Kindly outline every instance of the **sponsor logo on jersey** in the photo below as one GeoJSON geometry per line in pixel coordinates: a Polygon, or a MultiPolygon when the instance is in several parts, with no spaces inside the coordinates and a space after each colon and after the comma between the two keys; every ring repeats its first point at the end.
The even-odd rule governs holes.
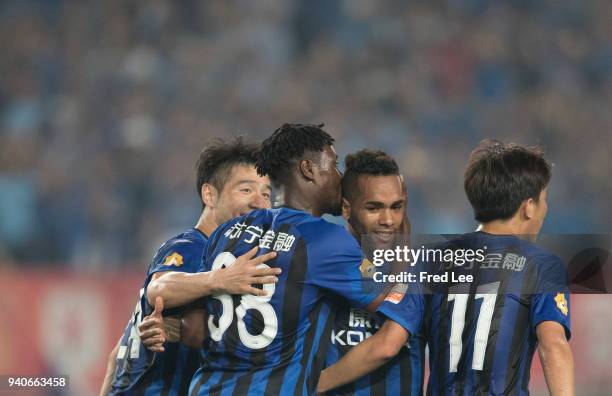
{"type": "Polygon", "coordinates": [[[399,283],[395,285],[385,299],[385,301],[388,301],[394,304],[398,304],[403,298],[406,293],[407,289],[407,285],[399,283]]]}
{"type": "Polygon", "coordinates": [[[557,305],[557,307],[566,317],[568,313],[568,305],[564,293],[558,293],[554,299],[557,305]]]}
{"type": "Polygon", "coordinates": [[[183,263],[183,257],[179,254],[175,252],[165,257],[163,264],[164,265],[168,266],[172,265],[177,266],[181,266],[183,263]]]}
{"type": "Polygon", "coordinates": [[[366,258],[365,257],[359,267],[359,269],[362,275],[362,277],[367,278],[373,278],[374,274],[376,271],[376,267],[371,261],[366,258]]]}

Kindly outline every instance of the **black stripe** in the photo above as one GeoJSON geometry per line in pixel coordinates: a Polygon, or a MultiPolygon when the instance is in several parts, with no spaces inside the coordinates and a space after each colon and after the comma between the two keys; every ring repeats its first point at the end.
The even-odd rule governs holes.
{"type": "Polygon", "coordinates": [[[419,395],[424,395],[424,387],[425,365],[426,360],[425,351],[427,343],[425,336],[421,336],[419,342],[419,359],[418,363],[419,369],[419,395]]]}
{"type": "Polygon", "coordinates": [[[172,381],[177,367],[177,363],[179,352],[180,345],[176,343],[171,344],[167,343],[166,346],[166,350],[164,351],[162,356],[157,356],[163,358],[157,363],[161,364],[161,378],[163,385],[161,396],[167,396],[172,386],[172,381]]]}
{"type": "Polygon", "coordinates": [[[438,312],[438,318],[432,318],[436,321],[431,324],[435,327],[435,323],[439,323],[436,346],[438,344],[437,356],[434,358],[437,364],[436,373],[437,386],[438,388],[433,394],[444,395],[445,393],[445,389],[444,385],[446,377],[449,371],[449,359],[450,355],[449,353],[447,359],[447,352],[449,349],[449,335],[448,330],[450,319],[448,315],[449,307],[449,303],[445,295],[441,302],[438,312]]]}
{"type": "MultiPolygon", "coordinates": [[[[395,363],[398,356],[396,357],[370,374],[370,395],[375,396],[382,396],[386,395],[386,378],[387,370],[395,363]]],[[[403,346],[401,350],[405,349],[403,346]]],[[[402,352],[400,350],[400,355],[402,352]]]]}
{"type": "MultiPolygon", "coordinates": [[[[412,376],[413,376],[411,360],[411,350],[406,347],[402,347],[399,354],[395,359],[398,359],[400,374],[399,382],[400,386],[400,395],[411,395],[412,376]]],[[[411,334],[410,336],[411,338],[416,337],[416,335],[411,334]]]]}
{"type": "MultiPolygon", "coordinates": [[[[317,349],[311,364],[311,368],[306,379],[306,386],[308,394],[314,394],[320,377],[321,371],[323,370],[327,351],[331,342],[331,330],[334,324],[335,316],[335,311],[332,304],[330,303],[329,308],[330,308],[322,330],[321,337],[319,340],[318,345],[315,346],[317,349]]],[[[307,350],[308,354],[305,352],[302,361],[302,373],[308,363],[305,359],[310,353],[315,335],[314,331],[311,336],[306,335],[310,341],[306,344],[305,351],[307,350]]],[[[301,395],[303,391],[303,386],[296,392],[301,395]]],[[[300,383],[304,375],[300,374],[300,380],[297,382],[300,383]]],[[[315,320],[320,316],[317,313],[315,320]]],[[[316,329],[316,326],[311,327],[316,329]]]]}
{"type": "Polygon", "coordinates": [[[186,363],[183,367],[181,380],[178,393],[180,395],[187,395],[190,384],[193,376],[197,370],[200,365],[200,351],[195,349],[190,348],[186,359],[186,363]]]}
{"type": "Polygon", "coordinates": [[[208,382],[214,373],[211,371],[204,371],[200,377],[200,378],[194,387],[192,391],[191,396],[198,396],[201,388],[203,384],[208,382]]]}
{"type": "Polygon", "coordinates": [[[519,371],[521,362],[521,357],[525,348],[529,347],[525,332],[530,333],[530,325],[529,321],[530,313],[530,308],[529,303],[534,295],[530,294],[535,290],[535,265],[530,262],[526,267],[526,271],[524,276],[517,315],[515,318],[515,322],[506,371],[504,390],[519,389],[517,381],[521,375],[519,371]]]}
{"type": "Polygon", "coordinates": [[[233,390],[232,395],[240,396],[247,394],[255,371],[250,369],[248,373],[241,376],[237,379],[236,384],[233,390]]]}
{"type": "Polygon", "coordinates": [[[306,276],[308,260],[306,244],[304,239],[300,237],[295,248],[293,256],[289,265],[288,272],[285,284],[281,321],[282,333],[284,341],[281,347],[279,364],[271,371],[266,388],[265,393],[272,395],[279,395],[284,377],[291,358],[295,352],[296,339],[287,335],[295,334],[298,325],[305,277],[306,276]]]}
{"type": "MultiPolygon", "coordinates": [[[[497,272],[500,283],[495,303],[494,310],[489,332],[483,365],[483,370],[479,372],[475,371],[475,376],[476,380],[474,386],[480,391],[489,393],[491,385],[491,379],[495,357],[496,345],[498,340],[500,324],[503,318],[504,310],[507,294],[507,289],[515,272],[498,268],[497,272]]],[[[504,254],[514,253],[514,249],[510,248],[504,254]]]]}

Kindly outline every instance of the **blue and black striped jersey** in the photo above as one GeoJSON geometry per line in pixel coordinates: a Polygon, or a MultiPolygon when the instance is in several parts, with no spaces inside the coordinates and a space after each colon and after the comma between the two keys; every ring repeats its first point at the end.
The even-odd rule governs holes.
{"type": "Polygon", "coordinates": [[[202,368],[195,375],[189,392],[193,395],[224,394],[231,395],[243,395],[314,394],[323,365],[335,313],[331,301],[341,296],[357,307],[365,307],[376,297],[376,290],[365,290],[360,269],[364,259],[360,248],[356,241],[345,229],[302,211],[285,208],[254,211],[220,226],[211,237],[204,256],[202,271],[208,271],[230,265],[236,258],[258,245],[260,255],[272,250],[278,252],[277,257],[264,265],[283,269],[277,283],[263,286],[269,295],[261,298],[250,295],[216,295],[209,298],[207,304],[210,340],[202,368]]]}
{"type": "MultiPolygon", "coordinates": [[[[197,229],[191,229],[172,238],[163,244],[157,252],[150,264],[145,282],[132,317],[127,326],[121,339],[117,357],[115,375],[111,387],[110,395],[182,395],[187,394],[190,382],[195,372],[200,365],[200,351],[189,348],[179,343],[165,343],[164,352],[158,353],[149,351],[140,340],[138,329],[141,320],[152,312],[153,308],[148,303],[145,290],[155,273],[164,271],[197,272],[201,265],[201,261],[207,237],[197,229]]],[[[180,309],[164,309],[163,316],[174,315],[180,313],[180,309]]]]}
{"type": "MultiPolygon", "coordinates": [[[[411,336],[406,346],[401,349],[397,356],[370,374],[362,377],[353,383],[338,388],[327,393],[333,395],[379,396],[386,395],[421,395],[424,377],[424,370],[425,338],[421,335],[411,336]]],[[[380,326],[374,316],[364,310],[353,308],[339,300],[334,325],[331,336],[331,343],[326,356],[325,367],[329,367],[343,357],[353,347],[375,333],[380,326]]]]}
{"type": "Polygon", "coordinates": [[[524,240],[516,237],[475,232],[462,236],[438,248],[459,249],[486,249],[484,260],[467,263],[461,270],[474,276],[473,281],[465,284],[453,284],[446,292],[424,295],[424,328],[429,348],[430,374],[427,395],[527,395],[532,358],[537,347],[536,326],[543,321],[556,321],[564,327],[568,339],[570,336],[570,312],[566,270],[559,258],[524,240]]]}

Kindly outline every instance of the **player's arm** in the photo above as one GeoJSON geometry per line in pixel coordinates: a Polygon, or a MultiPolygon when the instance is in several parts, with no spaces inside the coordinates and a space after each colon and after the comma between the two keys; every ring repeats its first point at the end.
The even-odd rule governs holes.
{"type": "Polygon", "coordinates": [[[278,282],[277,276],[282,271],[278,268],[257,268],[258,265],[274,258],[276,253],[272,252],[256,257],[257,247],[241,256],[229,267],[206,272],[192,273],[173,271],[158,272],[154,274],[146,290],[147,298],[150,305],[154,306],[156,297],[161,297],[167,308],[182,306],[207,295],[224,293],[231,294],[250,294],[260,296],[267,293],[263,290],[252,286],[256,284],[265,284],[278,282]]]}
{"type": "Polygon", "coordinates": [[[336,363],[322,371],[319,381],[317,391],[322,393],[343,385],[354,381],[381,366],[394,357],[408,340],[409,334],[402,326],[391,320],[386,320],[380,329],[373,335],[354,347],[341,359],[336,363]]]}
{"type": "Polygon", "coordinates": [[[574,395],[574,368],[572,352],[568,342],[571,335],[570,319],[571,311],[566,269],[561,260],[556,256],[549,255],[538,261],[537,293],[533,297],[530,309],[531,322],[539,343],[538,351],[549,390],[552,396],[564,395],[574,395]]]}
{"type": "Polygon", "coordinates": [[[105,375],[100,392],[100,396],[105,396],[109,393],[112,381],[115,373],[116,365],[116,360],[119,347],[121,341],[120,337],[112,351],[110,353],[108,359],[106,371],[105,375]]]}
{"type": "Polygon", "coordinates": [[[191,348],[202,348],[202,346],[207,334],[206,319],[206,310],[202,309],[194,309],[186,312],[181,319],[181,326],[180,339],[183,344],[191,348]]]}
{"type": "Polygon", "coordinates": [[[549,391],[552,396],[571,396],[575,395],[574,369],[573,357],[571,349],[566,337],[566,333],[564,328],[560,323],[553,321],[545,321],[538,324],[536,328],[536,332],[539,344],[538,352],[541,361],[549,391]]]}

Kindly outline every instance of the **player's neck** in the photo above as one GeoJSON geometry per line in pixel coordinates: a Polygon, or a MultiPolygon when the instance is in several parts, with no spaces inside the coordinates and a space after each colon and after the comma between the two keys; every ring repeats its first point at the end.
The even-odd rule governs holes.
{"type": "Polygon", "coordinates": [[[208,237],[211,235],[218,226],[215,221],[213,211],[206,207],[202,212],[200,217],[194,228],[198,229],[200,231],[208,237]]]}
{"type": "Polygon", "coordinates": [[[283,201],[280,205],[290,208],[307,212],[314,216],[318,217],[322,216],[320,209],[311,204],[313,200],[311,200],[309,194],[301,190],[301,189],[281,187],[282,191],[283,201]]]}
{"type": "Polygon", "coordinates": [[[527,232],[523,224],[521,224],[520,220],[514,217],[507,220],[497,220],[482,224],[482,228],[480,230],[486,233],[496,235],[514,235],[520,237],[527,232]]]}

